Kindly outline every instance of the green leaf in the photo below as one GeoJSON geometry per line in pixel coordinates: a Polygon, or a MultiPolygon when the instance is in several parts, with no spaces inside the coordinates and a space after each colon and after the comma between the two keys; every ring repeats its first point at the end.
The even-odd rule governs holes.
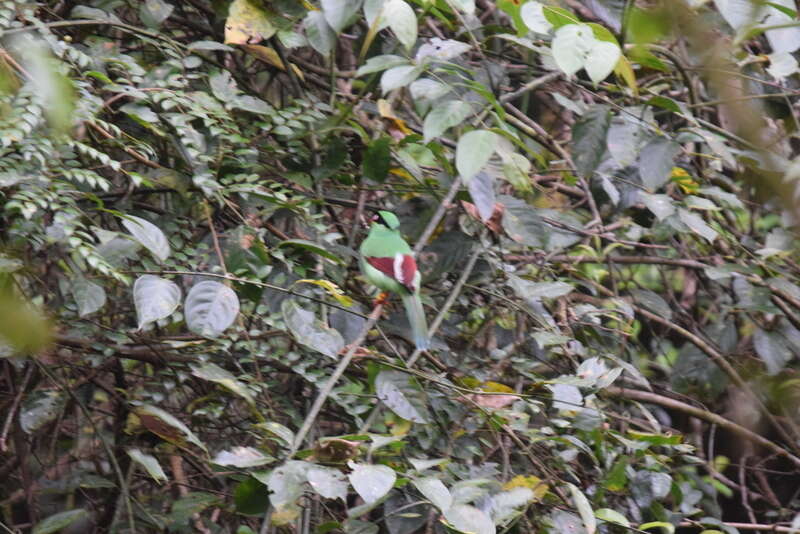
{"type": "Polygon", "coordinates": [[[649,522],[639,525],[639,530],[647,530],[655,528],[661,528],[665,533],[669,534],[673,534],[675,531],[675,526],[670,523],[661,521],[652,521],[654,522],[649,522]]]}
{"type": "Polygon", "coordinates": [[[170,316],[178,307],[181,297],[181,290],[174,282],[152,275],[142,275],[135,281],[133,289],[133,296],[138,322],[138,329],[142,330],[147,325],[170,316]]]}
{"type": "Polygon", "coordinates": [[[575,506],[577,509],[588,534],[594,534],[597,526],[596,519],[591,505],[589,501],[582,491],[576,486],[574,484],[568,483],[575,506]]]}
{"type": "Polygon", "coordinates": [[[446,130],[460,124],[473,113],[473,109],[469,102],[461,100],[452,100],[435,107],[429,112],[425,118],[423,128],[424,142],[427,143],[443,134],[446,130]]]}
{"type": "Polygon", "coordinates": [[[613,71],[622,55],[620,47],[616,44],[605,41],[596,40],[587,55],[584,61],[584,68],[592,81],[597,84],[609,76],[613,71]]]}
{"type": "Polygon", "coordinates": [[[391,152],[390,147],[392,140],[387,136],[383,136],[370,142],[364,154],[362,165],[362,171],[365,178],[381,183],[385,181],[391,167],[391,152]]]}
{"type": "Polygon", "coordinates": [[[578,24],[581,22],[579,18],[571,12],[563,8],[545,5],[543,9],[543,12],[547,20],[552,24],[554,28],[558,29],[566,25],[573,24],[578,24]]]}
{"type": "Polygon", "coordinates": [[[76,509],[54,514],[36,524],[30,534],[49,534],[57,532],[78,520],[87,517],[89,513],[84,509],[76,509]]]}
{"type": "Polygon", "coordinates": [[[665,184],[669,180],[676,156],[681,152],[680,145],[669,139],[664,137],[657,137],[645,145],[641,151],[638,160],[639,173],[643,184],[648,190],[652,192],[658,189],[665,184]]]}
{"type": "Polygon", "coordinates": [[[285,446],[290,446],[294,443],[295,437],[294,433],[289,428],[279,423],[270,421],[268,422],[260,423],[255,426],[266,431],[280,439],[285,446]]]}
{"type": "Polygon", "coordinates": [[[329,56],[336,42],[336,35],[334,31],[327,22],[325,16],[321,11],[312,10],[307,13],[303,24],[306,36],[311,47],[323,56],[329,56]]]}
{"type": "Polygon", "coordinates": [[[331,467],[319,466],[313,466],[307,470],[307,477],[309,485],[321,496],[328,499],[341,499],[344,503],[347,500],[348,484],[346,476],[339,470],[331,467]]]}
{"type": "Polygon", "coordinates": [[[140,17],[145,25],[152,28],[156,28],[162,24],[171,14],[175,7],[162,0],[145,0],[145,2],[141,4],[140,11],[140,17]]]}
{"type": "Polygon", "coordinates": [[[573,75],[586,65],[588,55],[597,43],[592,29],[586,24],[570,24],[557,29],[551,44],[552,55],[558,67],[567,75],[573,75]]]}
{"type": "Polygon", "coordinates": [[[533,282],[513,275],[509,275],[509,284],[519,297],[528,300],[535,300],[560,297],[568,294],[574,290],[573,285],[563,282],[533,282]]]}
{"type": "Polygon", "coordinates": [[[267,479],[267,485],[271,493],[270,498],[273,505],[277,507],[295,504],[297,499],[303,494],[304,486],[307,480],[306,472],[314,465],[303,461],[289,460],[272,471],[267,479]]]}
{"type": "Polygon", "coordinates": [[[382,371],[375,377],[375,386],[377,398],[396,414],[404,419],[414,422],[424,424],[429,422],[428,415],[423,406],[416,406],[411,401],[409,395],[414,394],[409,384],[409,376],[401,371],[382,371]]]}
{"type": "Polygon", "coordinates": [[[538,1],[532,0],[523,4],[520,9],[520,17],[529,30],[537,33],[546,34],[550,32],[553,28],[553,24],[546,17],[543,10],[544,6],[538,1]]]}
{"type": "Polygon", "coordinates": [[[388,21],[388,25],[400,42],[409,51],[417,41],[417,20],[413,8],[403,0],[386,0],[383,9],[383,16],[384,20],[388,21]]]}
{"type": "Polygon", "coordinates": [[[353,22],[362,3],[360,0],[321,0],[321,6],[325,19],[329,25],[336,33],[340,32],[353,22]]]}
{"type": "Polygon", "coordinates": [[[494,523],[486,513],[476,507],[464,504],[455,504],[448,509],[444,514],[444,518],[449,526],[463,533],[482,534],[496,534],[496,529],[494,523]]]}
{"type": "Polygon", "coordinates": [[[201,40],[190,43],[187,48],[190,50],[211,51],[220,51],[233,52],[234,48],[224,44],[216,41],[201,40]]]}
{"type": "Polygon", "coordinates": [[[411,83],[419,77],[423,69],[421,66],[409,65],[403,65],[390,68],[383,73],[380,82],[383,94],[385,94],[395,89],[403,87],[411,83]]]}
{"type": "Polygon", "coordinates": [[[590,108],[577,120],[573,128],[572,154],[574,163],[579,174],[585,178],[590,178],[601,161],[606,149],[606,140],[611,121],[611,115],[607,107],[602,105],[595,105],[590,108]]]}
{"type": "Polygon", "coordinates": [[[394,67],[404,65],[409,65],[408,59],[404,57],[396,55],[378,55],[367,59],[366,63],[357,70],[356,76],[359,77],[368,74],[382,71],[394,67]]]}
{"type": "Polygon", "coordinates": [[[136,448],[126,450],[126,453],[137,463],[143,467],[146,471],[156,482],[160,483],[169,479],[161,467],[158,461],[154,456],[147,454],[136,448]]]}
{"type": "Polygon", "coordinates": [[[219,502],[219,497],[212,494],[201,492],[191,492],[173,502],[171,511],[168,517],[168,521],[170,525],[169,531],[189,530],[185,528],[181,529],[178,527],[188,527],[190,521],[194,515],[219,502]]]}
{"type": "Polygon", "coordinates": [[[300,307],[295,301],[290,299],[283,302],[282,309],[284,320],[291,333],[298,343],[332,358],[337,358],[339,353],[344,347],[344,340],[339,332],[316,319],[315,314],[300,307]]]}
{"type": "Polygon", "coordinates": [[[477,209],[481,219],[485,222],[491,218],[494,212],[495,201],[494,182],[493,176],[487,172],[480,171],[468,182],[468,188],[471,198],[477,209]]]}
{"type": "Polygon", "coordinates": [[[78,306],[79,317],[85,317],[101,309],[106,304],[106,293],[102,286],[89,281],[82,277],[72,280],[72,293],[78,306]]]}
{"type": "Polygon", "coordinates": [[[146,248],[157,258],[163,262],[170,256],[170,248],[166,237],[159,228],[147,220],[137,217],[129,215],[122,219],[122,225],[131,233],[135,240],[146,248]]]}
{"type": "Polygon", "coordinates": [[[393,469],[385,465],[357,464],[351,461],[347,463],[352,470],[348,478],[354,489],[367,504],[376,502],[387,494],[392,488],[396,480],[396,474],[393,469]]]}
{"type": "Polygon", "coordinates": [[[617,511],[607,508],[602,508],[595,511],[595,516],[599,519],[608,522],[620,525],[627,528],[631,527],[630,523],[625,516],[617,511]]]}
{"type": "Polygon", "coordinates": [[[635,302],[652,312],[668,320],[672,318],[672,309],[660,295],[652,291],[644,289],[633,289],[631,292],[635,302]]]}
{"type": "Polygon", "coordinates": [[[496,149],[498,142],[497,134],[487,130],[473,130],[461,136],[459,139],[456,150],[456,167],[463,181],[468,184],[471,179],[486,165],[496,149]]]}
{"type": "Polygon", "coordinates": [[[431,477],[427,477],[413,480],[413,484],[422,495],[443,513],[447,511],[453,504],[453,498],[448,489],[439,479],[431,477]]]}
{"type": "Polygon", "coordinates": [[[239,468],[247,468],[259,466],[274,462],[275,458],[260,451],[252,447],[240,446],[236,446],[229,450],[220,451],[211,461],[214,464],[226,466],[233,466],[239,468]]]}
{"type": "Polygon", "coordinates": [[[25,433],[31,434],[56,419],[63,409],[66,403],[66,396],[59,390],[44,390],[40,389],[34,391],[26,396],[20,408],[19,419],[20,426],[25,433]]]}
{"type": "Polygon", "coordinates": [[[214,281],[205,280],[197,283],[190,289],[184,304],[184,310],[187,326],[193,332],[205,337],[212,338],[219,337],[235,320],[239,312],[240,305],[236,293],[229,287],[221,283],[214,281]]]}
{"type": "Polygon", "coordinates": [[[715,230],[706,224],[702,217],[685,209],[679,209],[678,213],[680,220],[694,232],[703,237],[711,244],[715,240],[718,234],[715,230]]]}
{"type": "Polygon", "coordinates": [[[768,375],[773,376],[781,372],[789,361],[793,359],[794,355],[784,336],[777,332],[766,331],[758,327],[753,335],[753,344],[756,352],[764,363],[766,367],[768,375]]]}
{"type": "Polygon", "coordinates": [[[650,194],[639,191],[639,195],[645,205],[656,217],[660,221],[661,221],[675,213],[676,209],[673,199],[669,195],[663,194],[650,194]]]}
{"type": "Polygon", "coordinates": [[[270,503],[269,492],[266,486],[258,480],[252,477],[248,477],[234,488],[234,501],[237,512],[246,515],[262,515],[268,508],[270,503]]]}
{"type": "MultiPolygon", "coordinates": [[[[181,421],[169,413],[156,406],[145,404],[136,408],[135,413],[139,416],[149,416],[157,419],[160,425],[165,425],[178,430],[184,439],[205,451],[207,450],[205,446],[193,432],[181,421]]],[[[162,437],[166,439],[166,435],[158,434],[162,437]]],[[[152,431],[154,429],[148,428],[152,431]]]]}
{"type": "Polygon", "coordinates": [[[310,241],[301,239],[291,239],[289,240],[282,241],[276,246],[281,247],[298,248],[322,256],[335,262],[344,265],[345,262],[339,257],[322,246],[310,241]]]}
{"type": "Polygon", "coordinates": [[[255,408],[255,400],[248,388],[242,382],[238,381],[234,375],[213,363],[208,362],[198,366],[192,366],[192,374],[196,377],[216,383],[224,387],[230,391],[246,400],[250,406],[255,408]]]}
{"type": "Polygon", "coordinates": [[[353,519],[352,518],[344,521],[342,528],[345,534],[378,534],[380,530],[379,526],[374,523],[370,522],[353,519]]]}

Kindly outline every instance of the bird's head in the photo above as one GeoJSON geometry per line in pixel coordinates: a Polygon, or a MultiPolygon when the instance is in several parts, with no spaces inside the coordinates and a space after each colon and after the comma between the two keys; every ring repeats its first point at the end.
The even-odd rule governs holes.
{"type": "Polygon", "coordinates": [[[396,215],[390,212],[382,210],[373,215],[372,220],[373,224],[379,224],[384,226],[392,230],[396,230],[399,228],[400,224],[399,220],[396,215]]]}

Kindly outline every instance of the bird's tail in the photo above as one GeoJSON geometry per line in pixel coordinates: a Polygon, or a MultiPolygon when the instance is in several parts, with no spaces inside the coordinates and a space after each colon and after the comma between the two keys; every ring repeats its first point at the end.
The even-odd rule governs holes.
{"type": "Polygon", "coordinates": [[[430,346],[430,341],[428,337],[428,329],[425,314],[419,294],[409,294],[401,296],[403,301],[408,319],[411,327],[413,336],[417,349],[422,350],[427,350],[430,346]]]}

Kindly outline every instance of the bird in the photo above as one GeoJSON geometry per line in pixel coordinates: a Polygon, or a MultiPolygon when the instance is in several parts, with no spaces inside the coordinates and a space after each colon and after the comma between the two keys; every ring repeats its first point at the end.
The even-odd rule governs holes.
{"type": "Polygon", "coordinates": [[[400,221],[394,213],[381,210],[372,217],[369,233],[359,248],[361,271],[370,283],[383,291],[398,294],[402,300],[412,332],[414,342],[418,350],[427,350],[430,346],[430,342],[425,314],[420,297],[420,274],[411,248],[401,235],[399,229],[400,221]]]}

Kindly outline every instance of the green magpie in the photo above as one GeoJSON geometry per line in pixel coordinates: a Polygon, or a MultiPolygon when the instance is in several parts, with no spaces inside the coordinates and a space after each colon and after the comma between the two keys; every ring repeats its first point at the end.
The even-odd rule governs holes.
{"type": "Polygon", "coordinates": [[[416,347],[420,350],[427,350],[430,346],[426,319],[419,293],[420,287],[420,276],[412,250],[399,231],[399,220],[393,213],[386,211],[379,211],[373,216],[369,234],[360,247],[360,267],[367,280],[379,289],[400,295],[404,305],[416,347]]]}

